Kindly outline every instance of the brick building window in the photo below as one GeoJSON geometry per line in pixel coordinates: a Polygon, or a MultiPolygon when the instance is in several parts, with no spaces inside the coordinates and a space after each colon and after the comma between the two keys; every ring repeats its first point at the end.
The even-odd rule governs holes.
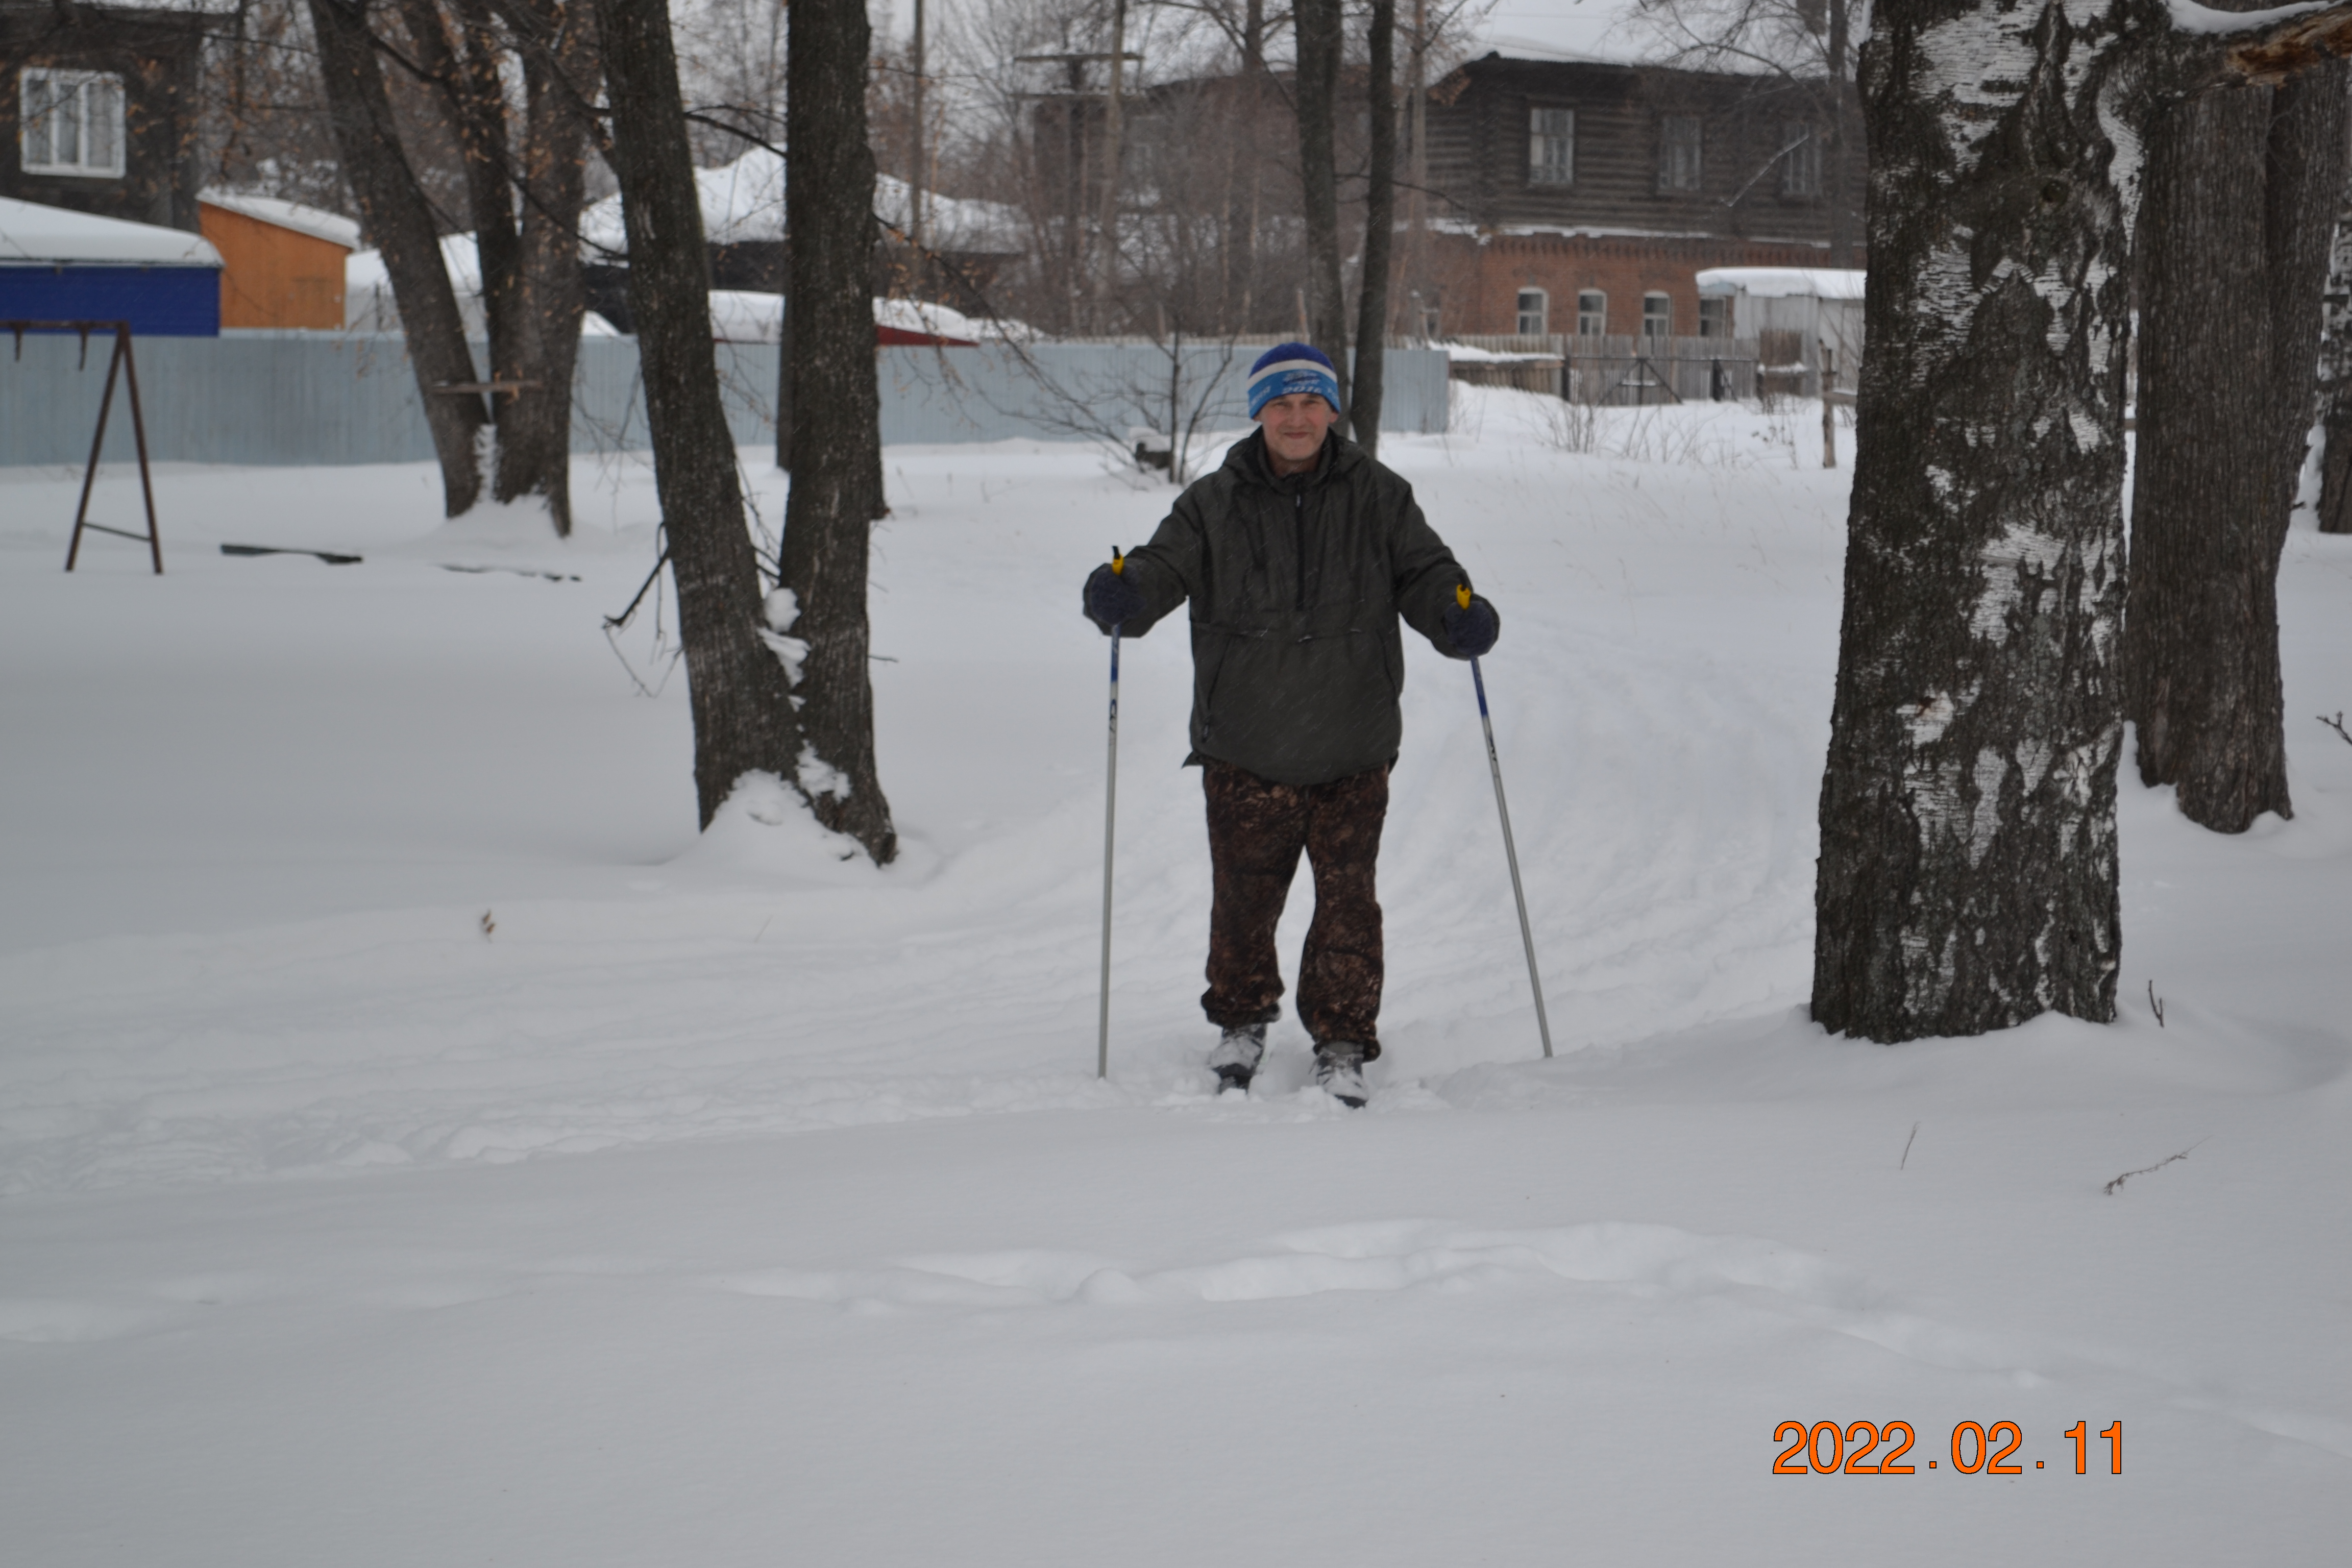
{"type": "Polygon", "coordinates": [[[1596,337],[1605,335],[1607,323],[1607,301],[1605,292],[1588,290],[1580,292],[1577,299],[1577,331],[1580,336],[1596,337]]]}
{"type": "Polygon", "coordinates": [[[1565,109],[1531,109],[1528,177],[1529,184],[1563,186],[1574,184],[1574,110],[1565,109]]]}
{"type": "Polygon", "coordinates": [[[1548,296],[1545,290],[1538,289],[1522,289],[1517,294],[1516,331],[1519,335],[1538,336],[1548,332],[1548,296]]]}
{"type": "Polygon", "coordinates": [[[1698,330],[1700,338],[1728,338],[1731,334],[1729,299],[1725,297],[1701,297],[1698,305],[1698,330]]]}
{"type": "Polygon", "coordinates": [[[123,95],[121,77],[110,74],[28,68],[20,76],[20,166],[28,173],[119,178],[124,172],[123,95]]]}
{"type": "Polygon", "coordinates": [[[1671,299],[1667,294],[1653,292],[1643,295],[1642,332],[1645,338],[1665,338],[1672,335],[1673,310],[1671,299]]]}
{"type": "Polygon", "coordinates": [[[1805,198],[1820,196],[1822,185],[1822,165],[1821,139],[1810,126],[1796,121],[1783,126],[1780,195],[1789,197],[1805,198]]]}
{"type": "Polygon", "coordinates": [[[1703,122],[1696,116],[1670,115],[1660,118],[1658,187],[1663,192],[1696,192],[1702,187],[1703,122]]]}

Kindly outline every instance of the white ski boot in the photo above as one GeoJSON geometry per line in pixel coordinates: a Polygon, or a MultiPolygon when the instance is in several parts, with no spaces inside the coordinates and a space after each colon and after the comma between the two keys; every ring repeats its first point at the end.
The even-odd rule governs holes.
{"type": "Polygon", "coordinates": [[[1219,1079],[1219,1092],[1235,1089],[1246,1094],[1264,1055],[1266,1024],[1259,1023],[1224,1028],[1219,1045],[1210,1054],[1207,1064],[1219,1079]]]}

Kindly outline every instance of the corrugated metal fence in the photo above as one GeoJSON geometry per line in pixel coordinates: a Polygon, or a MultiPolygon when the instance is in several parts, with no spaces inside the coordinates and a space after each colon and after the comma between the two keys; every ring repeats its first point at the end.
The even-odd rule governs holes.
{"type": "MultiPolygon", "coordinates": [[[[140,339],[135,346],[151,455],[155,460],[268,465],[414,462],[434,457],[413,374],[399,337],[255,332],[208,339],[140,339]]],[[[1130,443],[1141,431],[1167,431],[1171,403],[1196,434],[1245,424],[1244,384],[1253,350],[1187,345],[1177,354],[1148,343],[879,349],[883,440],[887,444],[982,442],[1019,437],[1130,443]]],[[[0,465],[78,464],[86,460],[104,376],[104,344],[79,369],[79,343],[72,336],[26,336],[18,356],[0,339],[0,465]]],[[[649,444],[633,339],[583,339],[574,386],[573,450],[642,448],[649,444]]],[[[1383,430],[1435,433],[1446,428],[1446,362],[1442,351],[1388,350],[1383,430]]],[[[772,441],[778,349],[772,345],[719,343],[717,350],[724,399],[738,444],[772,441]]],[[[130,455],[129,412],[119,395],[106,445],[109,458],[130,455]]]]}

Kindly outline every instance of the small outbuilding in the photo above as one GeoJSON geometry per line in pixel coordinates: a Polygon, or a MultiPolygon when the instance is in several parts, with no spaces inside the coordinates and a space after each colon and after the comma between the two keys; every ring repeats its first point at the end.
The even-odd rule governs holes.
{"type": "Polygon", "coordinates": [[[145,336],[215,336],[221,317],[221,256],[205,237],[184,230],[100,216],[0,196],[0,320],[55,320],[127,321],[135,334],[145,336]]]}
{"type": "Polygon", "coordinates": [[[226,329],[298,329],[340,331],[345,326],[345,272],[347,258],[360,247],[360,227],[352,219],[291,202],[219,190],[206,190],[200,197],[201,231],[224,258],[220,284],[220,325],[226,329]]]}
{"type": "Polygon", "coordinates": [[[1758,342],[1759,386],[1810,397],[1822,393],[1821,373],[1826,363],[1832,378],[1832,389],[1853,390],[1864,348],[1864,270],[1808,268],[1724,268],[1699,271],[1696,281],[1701,300],[1722,299],[1729,302],[1729,336],[1758,342]]]}

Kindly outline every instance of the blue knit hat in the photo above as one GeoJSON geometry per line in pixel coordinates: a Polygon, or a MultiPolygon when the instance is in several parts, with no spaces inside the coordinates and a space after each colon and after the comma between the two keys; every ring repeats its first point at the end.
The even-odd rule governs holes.
{"type": "Polygon", "coordinates": [[[1249,415],[1254,420],[1273,399],[1295,394],[1310,394],[1322,396],[1337,415],[1340,410],[1338,380],[1332,361],[1320,351],[1307,344],[1295,342],[1280,344],[1269,350],[1254,363],[1247,384],[1249,415]]]}

